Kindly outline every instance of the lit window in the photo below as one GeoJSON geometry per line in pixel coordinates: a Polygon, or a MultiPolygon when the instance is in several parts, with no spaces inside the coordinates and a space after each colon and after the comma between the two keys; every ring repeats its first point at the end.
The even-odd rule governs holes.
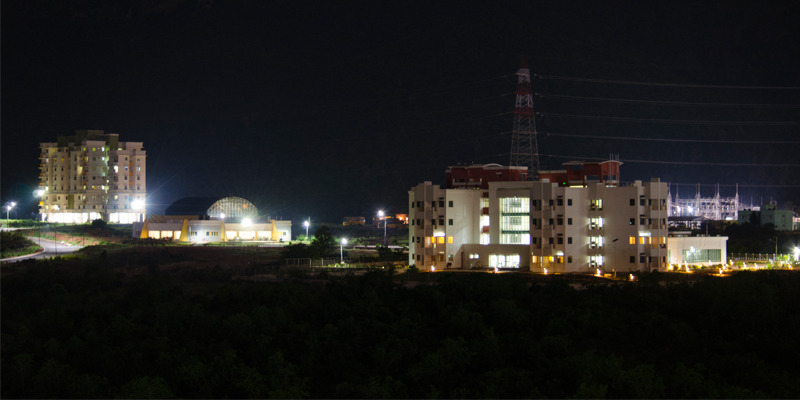
{"type": "Polygon", "coordinates": [[[453,238],[454,237],[450,236],[448,238],[448,243],[451,244],[453,243],[453,238]]]}
{"type": "Polygon", "coordinates": [[[635,237],[631,236],[629,239],[629,244],[633,245],[634,243],[635,245],[635,237]]]}

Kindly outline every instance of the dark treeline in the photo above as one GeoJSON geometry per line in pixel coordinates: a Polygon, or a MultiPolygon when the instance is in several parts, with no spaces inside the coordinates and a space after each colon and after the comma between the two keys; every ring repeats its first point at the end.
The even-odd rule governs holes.
{"type": "Polygon", "coordinates": [[[800,397],[800,277],[788,272],[742,273],[732,277],[685,284],[662,285],[652,279],[635,284],[573,288],[561,280],[531,287],[512,274],[436,274],[438,285],[399,287],[388,272],[377,271],[332,282],[323,289],[290,282],[279,284],[229,281],[229,275],[219,269],[147,276],[129,281],[104,266],[88,265],[76,273],[41,265],[2,278],[2,397],[153,398],[303,398],[426,398],[622,397],[627,398],[795,398],[800,397]]]}

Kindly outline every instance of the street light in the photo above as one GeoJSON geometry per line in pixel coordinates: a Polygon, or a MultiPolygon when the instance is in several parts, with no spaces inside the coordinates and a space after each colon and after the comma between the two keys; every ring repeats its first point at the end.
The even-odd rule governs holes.
{"type": "Polygon", "coordinates": [[[306,230],[306,241],[308,241],[308,233],[309,225],[310,225],[309,221],[304,221],[304,223],[303,224],[306,230]]]}
{"type": "Polygon", "coordinates": [[[343,250],[343,246],[347,244],[347,240],[346,238],[342,238],[340,244],[340,252],[341,264],[344,265],[343,250]]]}
{"type": "MultiPolygon", "coordinates": [[[[384,211],[380,210],[379,212],[378,210],[378,216],[380,217],[384,217],[384,245],[386,245],[387,236],[386,229],[387,225],[387,221],[385,217],[384,211]]],[[[379,219],[380,222],[380,218],[379,219]]]]}
{"type": "MultiPolygon", "coordinates": [[[[138,199],[132,200],[131,207],[134,210],[142,210],[145,208],[145,204],[144,200],[138,199]]],[[[138,220],[139,218],[137,215],[136,219],[138,220]]]]}
{"type": "Polygon", "coordinates": [[[5,206],[6,207],[7,215],[7,229],[9,226],[8,227],[9,221],[9,212],[16,204],[16,203],[12,201],[13,202],[7,202],[5,206]]]}
{"type": "Polygon", "coordinates": [[[616,243],[619,239],[620,238],[616,238],[611,241],[614,251],[613,254],[613,267],[612,269],[614,273],[615,278],[616,277],[616,273],[615,269],[616,265],[616,243]]]}
{"type": "Polygon", "coordinates": [[[220,213],[220,219],[223,219],[224,221],[225,217],[225,213],[220,213]]]}
{"type": "Polygon", "coordinates": [[[250,227],[252,224],[252,220],[249,218],[244,218],[242,221],[242,226],[245,227],[250,227]]]}

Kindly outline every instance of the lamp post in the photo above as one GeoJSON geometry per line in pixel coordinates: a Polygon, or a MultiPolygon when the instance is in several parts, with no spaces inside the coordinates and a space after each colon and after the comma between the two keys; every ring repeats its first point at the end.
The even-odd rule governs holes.
{"type": "Polygon", "coordinates": [[[777,263],[778,253],[778,236],[776,236],[775,239],[775,259],[777,263]]]}
{"type": "Polygon", "coordinates": [[[308,220],[306,222],[305,220],[303,224],[306,230],[306,241],[308,241],[308,231],[310,223],[308,220]]]}
{"type": "Polygon", "coordinates": [[[347,240],[346,238],[342,238],[340,244],[340,252],[341,264],[344,265],[343,250],[343,246],[347,244],[347,240]]]}
{"type": "Polygon", "coordinates": [[[9,212],[16,204],[15,202],[11,201],[12,202],[7,202],[5,206],[6,207],[7,215],[7,228],[10,228],[9,223],[9,212]]]}
{"type": "Polygon", "coordinates": [[[613,262],[614,267],[613,269],[615,278],[616,276],[616,270],[615,272],[616,264],[616,243],[619,239],[620,238],[616,238],[611,241],[614,251],[613,254],[613,262]]]}
{"type": "Polygon", "coordinates": [[[378,211],[379,220],[380,222],[380,217],[385,217],[383,218],[384,222],[384,245],[386,245],[387,235],[386,226],[387,228],[387,222],[384,211],[380,210],[381,211],[378,211]]]}

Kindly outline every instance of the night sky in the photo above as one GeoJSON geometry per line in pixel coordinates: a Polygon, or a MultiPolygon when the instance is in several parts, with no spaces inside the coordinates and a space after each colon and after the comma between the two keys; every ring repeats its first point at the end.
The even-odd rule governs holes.
{"type": "MultiPolygon", "coordinates": [[[[702,195],[713,196],[713,184],[720,183],[723,196],[733,196],[737,181],[745,201],[774,198],[782,206],[800,203],[800,2],[480,2],[370,2],[174,1],[28,0],[2,3],[2,201],[15,200],[36,211],[31,193],[37,184],[38,145],[85,128],[120,134],[122,141],[143,141],[147,150],[148,212],[159,214],[176,199],[189,196],[242,196],[256,203],[265,215],[335,222],[348,215],[373,216],[378,209],[406,213],[408,188],[427,180],[443,185],[446,166],[461,163],[508,163],[516,76],[521,54],[530,59],[536,103],[542,169],[556,169],[571,159],[597,159],[620,154],[623,182],[654,177],[680,184],[703,184],[702,195]],[[643,85],[630,82],[647,82],[671,85],[643,85]]],[[[679,185],[681,197],[694,196],[695,187],[679,185]]]]}

